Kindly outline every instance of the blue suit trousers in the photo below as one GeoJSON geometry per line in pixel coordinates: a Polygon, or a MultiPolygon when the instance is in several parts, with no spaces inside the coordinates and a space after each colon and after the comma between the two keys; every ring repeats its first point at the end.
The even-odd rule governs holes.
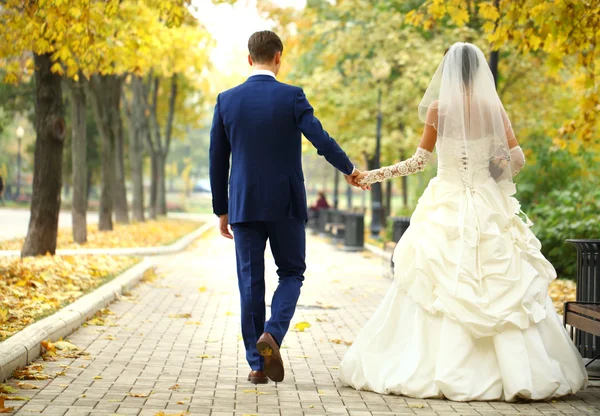
{"type": "Polygon", "coordinates": [[[246,350],[246,357],[251,369],[257,371],[263,369],[263,359],[257,351],[256,342],[263,332],[269,332],[281,346],[295,311],[306,269],[305,258],[306,246],[305,223],[304,219],[289,219],[271,222],[256,222],[236,223],[231,225],[233,229],[236,251],[238,282],[241,301],[242,334],[246,350]],[[264,253],[268,239],[278,271],[279,282],[271,303],[271,315],[269,320],[265,322],[266,314],[264,274],[265,270],[264,253]]]}

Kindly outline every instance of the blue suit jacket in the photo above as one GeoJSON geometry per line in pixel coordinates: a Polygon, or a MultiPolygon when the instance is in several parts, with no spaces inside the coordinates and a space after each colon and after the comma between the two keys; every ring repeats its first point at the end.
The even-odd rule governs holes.
{"type": "Polygon", "coordinates": [[[331,164],[345,174],[351,174],[353,165],[345,153],[323,128],[301,88],[281,83],[269,75],[254,75],[241,85],[219,94],[215,108],[210,141],[210,177],[213,200],[213,208],[216,215],[229,214],[229,223],[264,221],[277,221],[289,218],[307,219],[307,207],[301,159],[301,135],[302,133],[331,164]],[[228,184],[231,157],[231,173],[228,184]]]}

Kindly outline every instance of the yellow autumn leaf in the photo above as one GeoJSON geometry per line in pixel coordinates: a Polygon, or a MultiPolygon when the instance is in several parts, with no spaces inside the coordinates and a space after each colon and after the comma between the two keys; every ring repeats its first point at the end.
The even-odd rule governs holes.
{"type": "Polygon", "coordinates": [[[181,314],[169,314],[168,317],[171,318],[191,318],[192,315],[189,313],[183,313],[181,314]]]}
{"type": "Polygon", "coordinates": [[[303,321],[296,324],[295,323],[294,330],[294,331],[299,332],[303,332],[307,329],[311,327],[311,324],[307,322],[303,321]]]}
{"type": "Polygon", "coordinates": [[[39,389],[39,387],[31,383],[22,382],[18,382],[16,383],[18,388],[28,390],[39,389]]]}

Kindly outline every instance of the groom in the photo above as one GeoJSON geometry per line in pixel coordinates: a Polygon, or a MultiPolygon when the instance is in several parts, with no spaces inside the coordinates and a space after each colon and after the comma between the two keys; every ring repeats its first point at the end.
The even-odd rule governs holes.
{"type": "Polygon", "coordinates": [[[305,223],[307,219],[307,207],[301,159],[301,134],[305,136],[328,162],[343,173],[349,184],[360,187],[354,179],[359,174],[345,153],[323,128],[301,88],[277,82],[276,76],[280,68],[283,46],[279,37],[272,30],[253,33],[248,42],[248,62],[253,68],[252,75],[242,84],[218,95],[215,108],[210,141],[210,176],[214,213],[220,218],[220,234],[235,241],[238,281],[241,300],[241,324],[247,359],[251,369],[248,380],[255,384],[283,381],[284,369],[279,349],[294,314],[305,272],[305,223]],[[277,268],[279,283],[271,303],[271,318],[265,323],[264,251],[268,239],[277,268]]]}

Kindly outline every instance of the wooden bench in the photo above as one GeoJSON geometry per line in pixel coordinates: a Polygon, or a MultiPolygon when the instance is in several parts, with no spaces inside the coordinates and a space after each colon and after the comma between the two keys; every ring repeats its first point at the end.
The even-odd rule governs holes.
{"type": "MultiPolygon", "coordinates": [[[[574,332],[575,328],[593,335],[600,336],[600,303],[594,302],[566,302],[564,306],[564,314],[563,319],[565,327],[569,324],[571,338],[574,339],[574,332]]],[[[589,362],[586,367],[600,357],[600,353],[589,362]]]]}

